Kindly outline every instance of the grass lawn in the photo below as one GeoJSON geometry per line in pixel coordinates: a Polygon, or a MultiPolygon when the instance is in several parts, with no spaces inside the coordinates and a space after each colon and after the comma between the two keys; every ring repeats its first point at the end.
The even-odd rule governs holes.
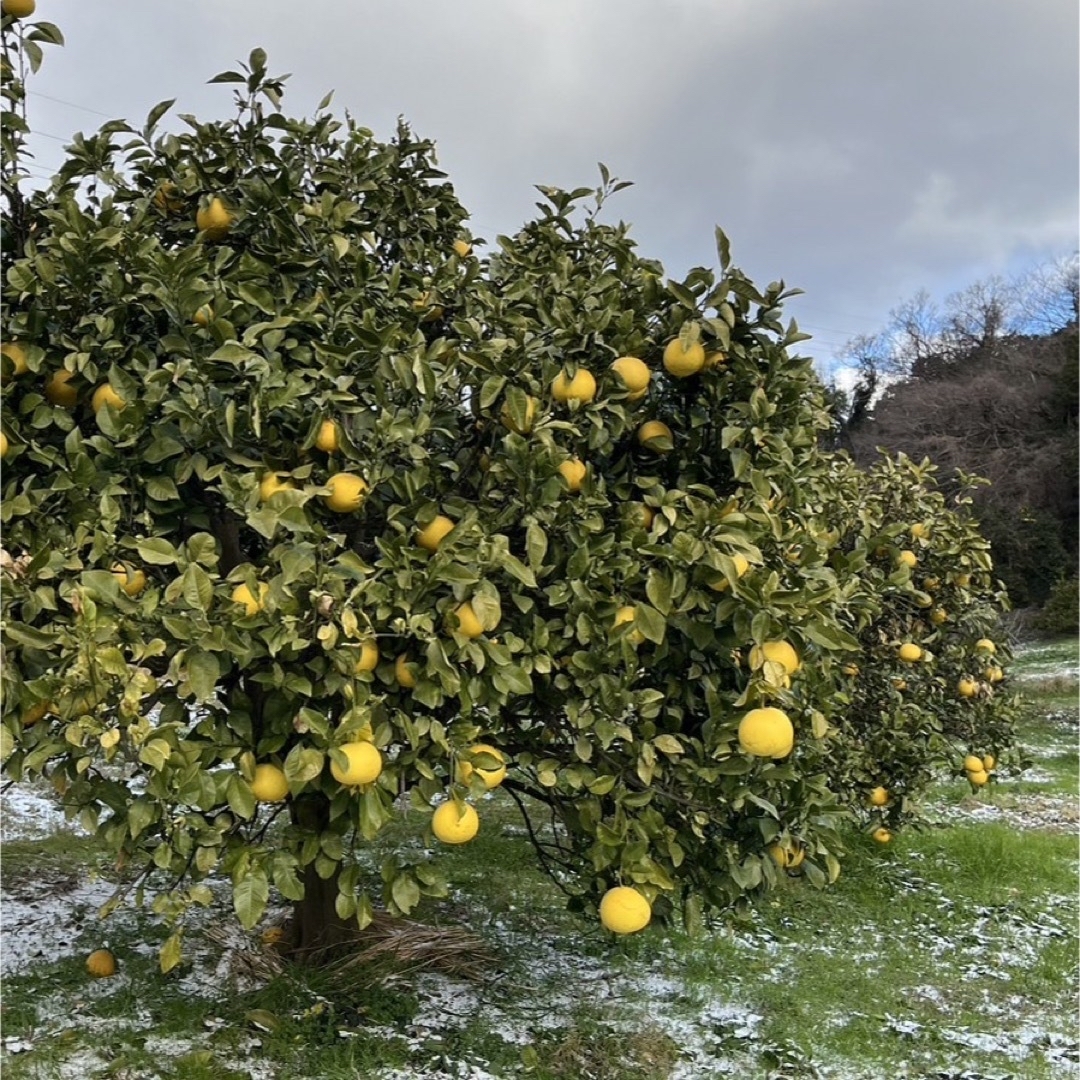
{"type": "MultiPolygon", "coordinates": [[[[399,1080],[528,1077],[538,1080],[685,1080],[783,1078],[990,1080],[1080,1077],[1080,1046],[1076,1016],[1078,985],[1077,642],[1074,637],[1024,650],[1013,672],[1030,700],[1021,740],[1034,766],[973,796],[962,781],[943,783],[928,795],[928,827],[903,833],[885,850],[853,832],[840,881],[822,893],[796,878],[757,905],[743,921],[715,920],[698,937],[658,926],[619,942],[564,909],[562,894],[538,871],[514,805],[496,793],[485,802],[478,840],[443,857],[455,889],[449,900],[417,913],[427,923],[471,932],[457,946],[491,958],[481,980],[361,964],[333,979],[319,972],[274,971],[258,936],[238,929],[223,896],[186,943],[191,960],[167,977],[158,972],[156,951],[165,934],[151,914],[125,908],[102,924],[95,909],[110,893],[108,861],[88,839],[60,829],[46,799],[21,789],[5,795],[5,840],[2,850],[2,1069],[5,1080],[57,1077],[182,1080],[329,1078],[399,1080]],[[121,972],[113,979],[89,980],[83,967],[87,952],[106,943],[117,952],[121,972]]],[[[391,828],[369,855],[374,868],[391,850],[418,843],[415,827],[391,828]]]]}

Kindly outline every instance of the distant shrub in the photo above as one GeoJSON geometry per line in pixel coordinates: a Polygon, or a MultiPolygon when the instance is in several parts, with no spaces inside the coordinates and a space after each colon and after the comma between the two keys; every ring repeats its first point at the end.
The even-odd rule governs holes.
{"type": "Polygon", "coordinates": [[[1080,629],[1080,578],[1074,576],[1069,578],[1062,578],[1056,583],[1042,609],[1034,621],[1035,628],[1046,633],[1063,633],[1074,632],[1080,629]]]}

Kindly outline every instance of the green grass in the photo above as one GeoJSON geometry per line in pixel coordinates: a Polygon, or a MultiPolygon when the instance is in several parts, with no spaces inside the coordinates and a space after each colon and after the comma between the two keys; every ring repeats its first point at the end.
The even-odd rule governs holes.
{"type": "MultiPolygon", "coordinates": [[[[422,906],[420,919],[471,928],[497,957],[487,981],[386,979],[386,971],[355,970],[344,980],[319,971],[289,969],[248,992],[227,992],[211,974],[219,947],[191,933],[198,964],[161,976],[154,953],[165,932],[149,914],[124,910],[103,926],[90,916],[73,926],[67,947],[3,980],[3,1035],[31,1046],[0,1058],[5,1080],[40,1080],[72,1067],[79,1076],[174,1080],[328,1078],[458,1075],[475,1065],[493,1076],[556,1080],[666,1080],[678,1066],[683,1077],[816,1078],[835,1068],[846,1078],[914,1076],[1059,1080],[1075,1074],[1080,1048],[1073,1019],[1077,992],[1077,827],[1039,816],[1038,807],[1076,806],[1076,694],[1044,671],[1075,657],[1075,638],[1020,661],[1028,707],[1020,732],[1023,751],[1039,769],[1027,778],[1002,776],[975,796],[961,780],[945,781],[927,795],[929,808],[947,810],[940,825],[904,831],[885,849],[853,829],[840,880],[824,892],[795,876],[738,919],[716,920],[699,936],[660,926],[614,943],[590,921],[567,912],[561,892],[539,871],[515,807],[503,794],[484,802],[478,840],[441,856],[454,890],[449,900],[422,906]],[[82,959],[105,935],[120,955],[120,976],[96,982],[86,979],[82,959]],[[983,820],[988,807],[1012,816],[983,820]]],[[[109,875],[110,863],[89,840],[64,835],[4,845],[0,877],[9,893],[65,897],[93,874],[109,875]]],[[[387,854],[416,845],[416,821],[391,826],[365,856],[374,871],[387,854]]],[[[224,908],[209,917],[227,924],[232,916],[224,908]]]]}

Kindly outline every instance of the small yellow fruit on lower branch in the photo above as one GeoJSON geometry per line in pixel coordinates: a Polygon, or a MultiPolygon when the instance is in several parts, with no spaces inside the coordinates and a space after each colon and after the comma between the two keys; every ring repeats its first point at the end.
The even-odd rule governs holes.
{"type": "Polygon", "coordinates": [[[873,789],[869,796],[869,800],[870,805],[878,807],[886,805],[890,796],[886,788],[882,786],[878,786],[873,789]]]}
{"type": "Polygon", "coordinates": [[[479,828],[479,817],[472,805],[456,803],[453,799],[443,803],[435,810],[432,820],[432,831],[438,840],[447,844],[459,844],[468,842],[476,836],[479,828]]]}
{"type": "Polygon", "coordinates": [[[346,786],[357,786],[371,783],[380,775],[383,766],[382,757],[379,751],[370,741],[359,741],[343,744],[336,748],[345,754],[348,761],[348,767],[343,769],[331,758],[330,771],[335,780],[346,786]]]}
{"type": "Polygon", "coordinates": [[[994,756],[990,754],[988,754],[983,757],[982,762],[984,771],[988,773],[994,770],[996,764],[996,760],[994,756]]]}
{"type": "Polygon", "coordinates": [[[805,849],[799,845],[789,849],[779,843],[775,843],[768,848],[768,852],[772,859],[780,868],[795,869],[801,865],[805,857],[805,849]]]}
{"type": "Polygon", "coordinates": [[[897,564],[913,568],[918,564],[918,558],[915,553],[909,550],[902,550],[897,557],[897,564]]]}
{"type": "Polygon", "coordinates": [[[264,581],[258,584],[259,599],[256,599],[247,584],[241,584],[235,587],[230,598],[236,603],[244,605],[246,616],[251,617],[261,611],[270,592],[270,585],[264,581]]]}
{"type": "Polygon", "coordinates": [[[66,369],[61,369],[52,374],[46,383],[44,391],[46,399],[54,405],[66,408],[73,408],[77,404],[78,396],[78,389],[70,385],[70,381],[75,378],[75,373],[66,369]]]}
{"type": "Polygon", "coordinates": [[[440,514],[434,517],[428,524],[417,532],[416,537],[417,545],[432,553],[437,551],[442,541],[454,527],[455,523],[449,518],[440,514]]]}
{"type": "Polygon", "coordinates": [[[563,477],[567,484],[568,489],[572,494],[580,491],[587,473],[587,466],[576,458],[572,458],[558,465],[558,471],[563,477]]]}
{"type": "Polygon", "coordinates": [[[206,328],[214,319],[214,312],[212,306],[208,304],[204,304],[197,309],[193,316],[192,320],[194,324],[202,328],[206,328]]]}
{"type": "Polygon", "coordinates": [[[251,783],[252,794],[258,802],[276,803],[283,801],[287,796],[289,792],[288,782],[282,769],[271,763],[264,763],[256,766],[254,777],[251,783]]]}
{"type": "Polygon", "coordinates": [[[396,659],[394,667],[394,671],[396,680],[400,686],[406,689],[410,689],[416,686],[416,678],[411,669],[408,654],[401,654],[396,659]]]}
{"type": "Polygon", "coordinates": [[[643,423],[637,431],[637,439],[640,444],[659,453],[669,452],[673,445],[673,434],[670,428],[661,421],[654,420],[643,423]]]}
{"type": "Polygon", "coordinates": [[[458,780],[462,783],[468,783],[474,771],[479,775],[488,790],[498,787],[506,777],[507,772],[505,755],[498,749],[488,744],[475,744],[469,748],[459,760],[457,766],[458,780]],[[503,764],[494,767],[476,764],[471,759],[482,755],[492,757],[503,764]]]}
{"type": "Polygon", "coordinates": [[[471,603],[466,601],[458,606],[455,610],[457,621],[457,632],[470,639],[475,639],[484,633],[483,625],[474,610],[471,603]]]}
{"type": "Polygon", "coordinates": [[[587,404],[594,399],[596,392],[596,381],[591,372],[584,368],[579,368],[572,378],[568,378],[565,372],[561,372],[556,376],[551,385],[552,396],[558,402],[566,404],[572,401],[576,401],[581,404],[587,404]]]}
{"type": "MultiPolygon", "coordinates": [[[[633,624],[635,621],[635,608],[631,605],[624,605],[617,609],[612,627],[616,628],[625,623],[633,624]]],[[[625,634],[633,645],[639,645],[643,643],[645,639],[640,630],[632,628],[625,634]]]]}
{"type": "Polygon", "coordinates": [[[357,673],[374,671],[379,661],[379,652],[377,644],[374,640],[368,639],[361,644],[358,658],[355,667],[357,673]]]}
{"type": "Polygon", "coordinates": [[[332,420],[323,420],[318,429],[315,440],[316,449],[329,453],[337,452],[339,447],[338,425],[332,420]]]}
{"type": "Polygon", "coordinates": [[[891,832],[887,829],[883,827],[877,827],[872,834],[872,838],[877,842],[881,844],[886,844],[890,842],[892,838],[891,832]]]}
{"type": "Polygon", "coordinates": [[[104,407],[108,405],[119,411],[125,407],[126,402],[107,382],[96,388],[92,396],[91,403],[95,415],[104,407]]]}
{"type": "Polygon", "coordinates": [[[618,357],[612,364],[611,368],[626,387],[628,399],[632,401],[640,400],[647,392],[651,377],[651,372],[647,364],[635,357],[629,356],[618,357]]]}
{"type": "Polygon", "coordinates": [[[1004,679],[1004,673],[1000,667],[995,666],[991,666],[984,669],[983,674],[984,679],[993,684],[996,684],[1004,679]]]}
{"type": "Polygon", "coordinates": [[[742,718],[738,730],[738,737],[741,749],[746,753],[756,756],[780,759],[791,753],[794,742],[794,728],[786,713],[774,707],[753,709],[742,718]]]}
{"type": "Polygon", "coordinates": [[[137,596],[145,589],[147,582],[147,576],[144,570],[137,568],[132,568],[118,562],[112,565],[111,572],[118,582],[122,591],[131,597],[137,596]]]}
{"type": "Polygon", "coordinates": [[[663,364],[668,373],[677,378],[685,378],[696,374],[704,368],[706,360],[704,349],[698,342],[684,349],[680,340],[677,338],[669,342],[665,348],[663,356],[663,364]]]}
{"type": "Polygon", "coordinates": [[[970,772],[984,771],[983,761],[981,757],[973,754],[969,754],[964,758],[963,765],[964,769],[970,772]]]}
{"type": "Polygon", "coordinates": [[[975,680],[968,678],[961,678],[957,685],[957,690],[961,697],[970,698],[975,696],[978,688],[975,680]]]}
{"type": "Polygon", "coordinates": [[[107,949],[94,950],[86,959],[86,969],[89,975],[95,978],[106,978],[114,976],[117,971],[117,962],[113,953],[107,949]]]}
{"type": "Polygon", "coordinates": [[[922,659],[923,651],[918,645],[910,642],[904,642],[899,648],[898,653],[900,660],[910,663],[917,662],[922,659]]]}
{"type": "Polygon", "coordinates": [[[968,772],[968,778],[971,783],[976,786],[982,786],[988,783],[989,777],[986,771],[981,770],[968,772]]]}
{"type": "Polygon", "coordinates": [[[599,907],[599,914],[602,925],[608,930],[617,934],[628,934],[637,932],[645,928],[651,920],[651,906],[644,896],[635,889],[624,886],[618,886],[607,891],[602,898],[599,907]]]}
{"type": "Polygon", "coordinates": [[[767,661],[781,664],[789,675],[795,674],[801,666],[800,658],[794,648],[788,641],[767,641],[760,646],[752,646],[749,657],[751,668],[757,670],[767,661]]]}
{"type": "Polygon", "coordinates": [[[992,640],[985,638],[978,640],[975,644],[975,648],[977,651],[986,652],[992,655],[996,653],[996,645],[992,640]]]}
{"type": "Polygon", "coordinates": [[[340,513],[348,513],[358,510],[363,503],[367,490],[367,485],[363,478],[349,473],[337,473],[329,478],[326,485],[331,491],[325,498],[326,505],[333,511],[340,513]]]}

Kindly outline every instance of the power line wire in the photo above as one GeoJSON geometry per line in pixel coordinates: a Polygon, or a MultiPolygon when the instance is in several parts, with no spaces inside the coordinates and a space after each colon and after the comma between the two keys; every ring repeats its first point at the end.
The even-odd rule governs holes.
{"type": "Polygon", "coordinates": [[[45,94],[38,91],[28,90],[27,92],[33,96],[38,97],[73,108],[104,117],[108,119],[114,118],[110,114],[91,108],[45,94]]]}

